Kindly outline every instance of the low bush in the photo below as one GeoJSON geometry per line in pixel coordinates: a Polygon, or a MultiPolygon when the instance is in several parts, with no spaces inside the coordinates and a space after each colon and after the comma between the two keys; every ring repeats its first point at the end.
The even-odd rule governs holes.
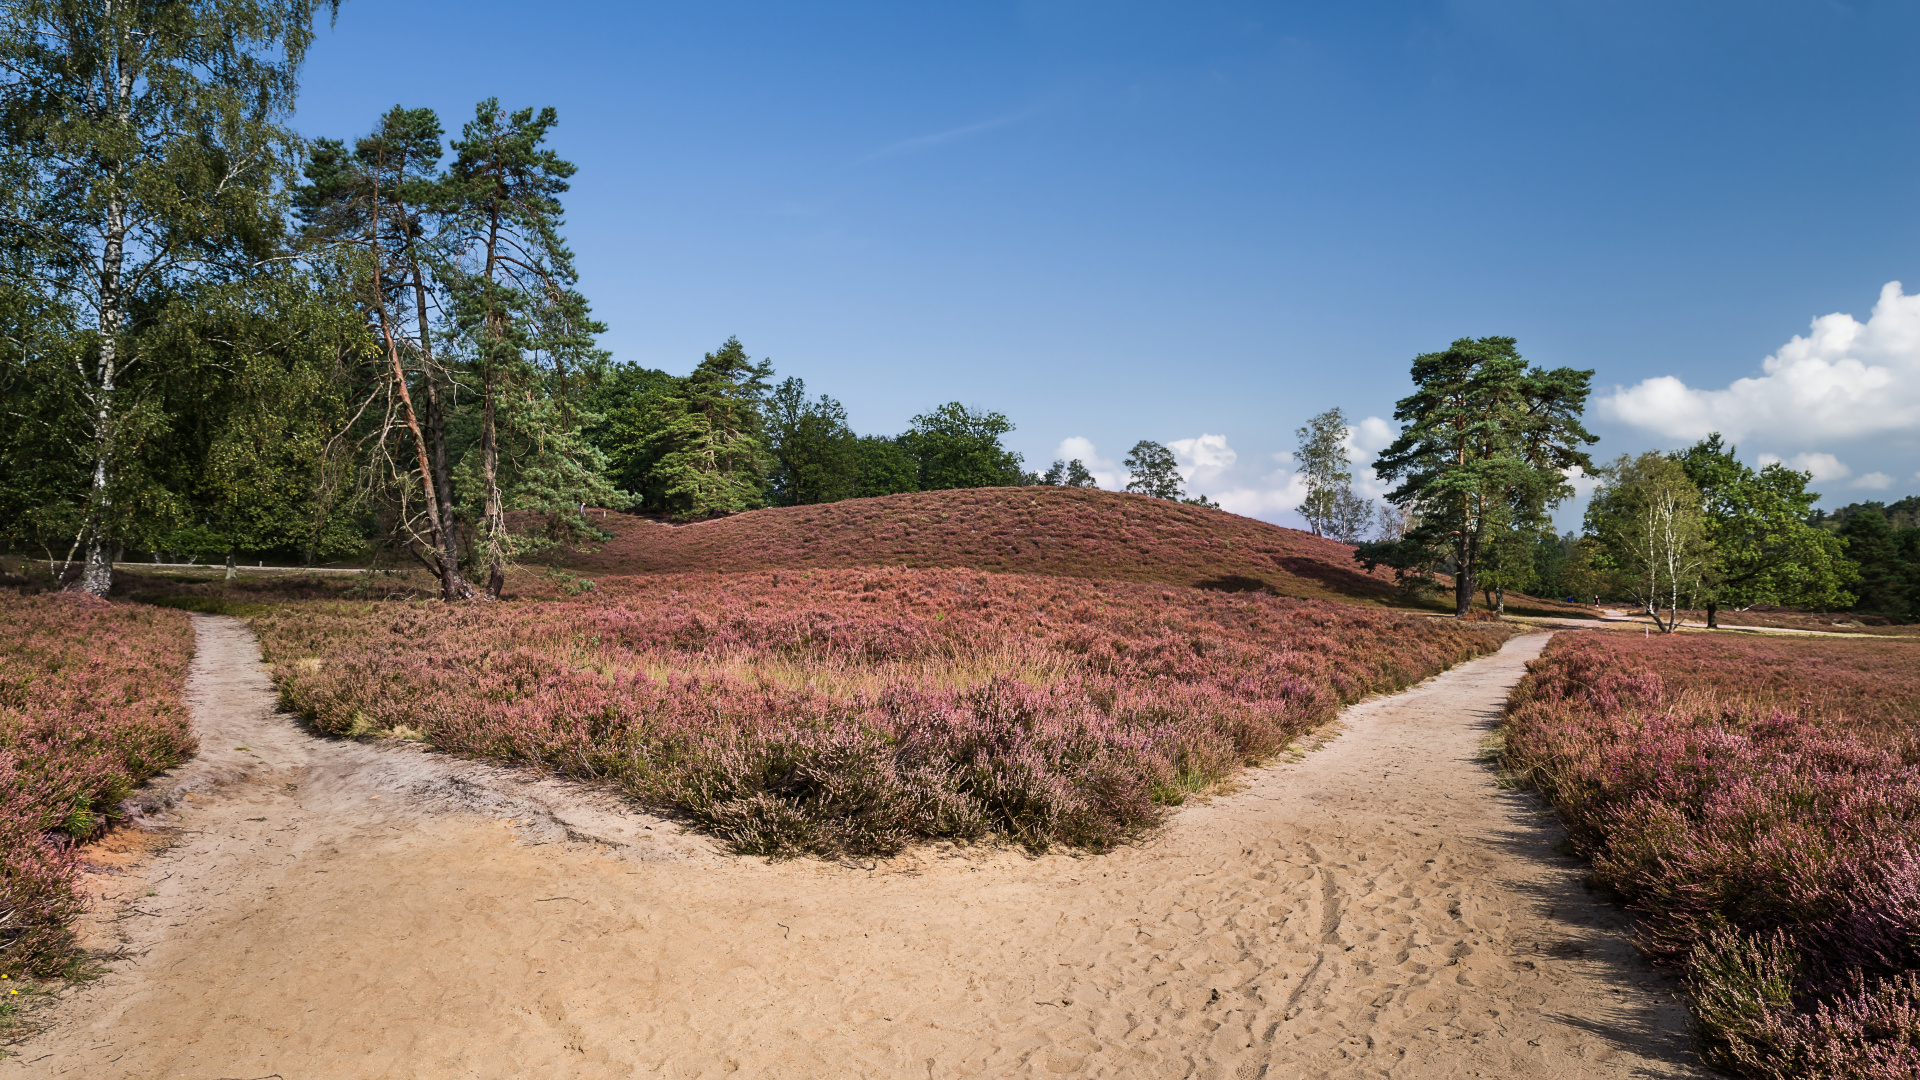
{"type": "Polygon", "coordinates": [[[75,889],[75,843],[98,831],[137,782],[180,761],[195,749],[182,696],[193,648],[190,622],[183,613],[58,594],[27,596],[0,591],[0,923],[0,972],[47,973],[62,965],[70,953],[70,922],[83,905],[75,889]]]}
{"type": "Polygon", "coordinates": [[[1152,827],[1169,804],[1279,750],[1348,701],[1406,685],[1500,645],[1506,631],[1331,603],[1148,585],[949,570],[849,569],[789,573],[673,575],[601,580],[589,598],[482,606],[320,604],[285,607],[254,622],[287,704],[330,733],[419,731],[445,749],[621,782],[635,797],[680,808],[744,853],[886,854],[916,839],[1004,837],[1037,849],[1058,843],[1100,850],[1152,827]]]}
{"type": "Polygon", "coordinates": [[[1507,765],[1541,790],[1562,813],[1575,845],[1592,860],[1597,881],[1620,892],[1641,913],[1637,936],[1646,953],[1685,972],[1702,1053],[1713,1065],[1765,1078],[1913,1077],[1920,1069],[1920,766],[1920,646],[1891,640],[1747,639],[1692,634],[1653,639],[1605,633],[1556,638],[1513,694],[1504,751],[1507,765]]]}

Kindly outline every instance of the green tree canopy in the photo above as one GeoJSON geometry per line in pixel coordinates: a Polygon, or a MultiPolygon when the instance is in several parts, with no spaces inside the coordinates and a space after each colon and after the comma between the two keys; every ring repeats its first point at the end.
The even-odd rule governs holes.
{"type": "Polygon", "coordinates": [[[1624,455],[1599,472],[1604,481],[1591,498],[1586,515],[1587,533],[1596,539],[1615,573],[1615,584],[1667,634],[1676,630],[1681,610],[1692,606],[1705,586],[1714,555],[1701,493],[1680,461],[1651,450],[1636,457],[1624,455]]]}
{"type": "Polygon", "coordinates": [[[1184,490],[1184,483],[1178,472],[1178,462],[1171,450],[1159,443],[1143,439],[1135,444],[1122,463],[1129,473],[1125,491],[1170,500],[1181,500],[1184,490]]]}
{"type": "Polygon", "coordinates": [[[122,455],[156,421],[138,384],[149,376],[142,313],[159,310],[158,297],[193,283],[242,277],[274,250],[281,233],[281,193],[298,140],[280,123],[291,108],[317,5],[313,0],[176,0],[165,5],[104,3],[100,0],[20,0],[7,4],[0,30],[0,147],[12,185],[10,213],[1,221],[12,267],[80,335],[70,347],[80,368],[73,399],[59,393],[42,404],[79,404],[86,492],[57,500],[82,505],[85,554],[80,588],[103,595],[111,586],[113,554],[146,497],[136,489],[141,477],[122,474],[122,455]]]}
{"type": "Polygon", "coordinates": [[[1400,437],[1374,462],[1377,475],[1400,485],[1386,497],[1418,519],[1400,540],[1360,544],[1355,556],[1370,568],[1384,563],[1417,580],[1444,561],[1454,573],[1456,613],[1464,615],[1469,609],[1490,537],[1498,544],[1501,531],[1538,532],[1552,507],[1572,492],[1566,474],[1576,467],[1592,467],[1584,447],[1598,440],[1579,423],[1590,389],[1592,371],[1532,368],[1522,358],[1512,337],[1456,340],[1446,351],[1416,356],[1411,369],[1416,392],[1396,403],[1395,419],[1403,425],[1400,437]]]}
{"type": "Polygon", "coordinates": [[[861,436],[857,442],[855,451],[858,473],[857,493],[859,497],[873,497],[919,490],[919,464],[901,441],[883,436],[861,436]]]}
{"type": "Polygon", "coordinates": [[[1837,538],[1812,524],[1818,494],[1805,489],[1812,476],[1775,463],[1756,471],[1738,460],[1736,448],[1725,446],[1719,432],[1674,456],[1701,493],[1713,555],[1701,597],[1707,609],[1709,627],[1717,625],[1717,608],[1760,603],[1807,607],[1846,606],[1854,598],[1845,590],[1854,573],[1837,538]]]}
{"type": "Polygon", "coordinates": [[[861,488],[859,439],[850,429],[845,409],[839,402],[824,394],[815,401],[807,400],[804,381],[790,376],[775,388],[769,398],[769,435],[773,469],[771,480],[772,503],[785,506],[827,503],[856,496],[861,488]]]}
{"type": "Polygon", "coordinates": [[[449,290],[469,379],[480,400],[480,433],[465,469],[477,479],[479,534],[489,597],[499,597],[516,543],[505,516],[509,509],[535,509],[555,519],[582,504],[624,501],[605,480],[597,449],[581,436],[577,400],[608,359],[594,344],[603,329],[580,291],[572,253],[561,238],[562,200],[576,168],[545,144],[558,119],[554,108],[504,110],[494,98],[482,101],[451,146],[455,156],[444,184],[446,202],[464,254],[450,275],[449,290]]]}
{"type": "Polygon", "coordinates": [[[1048,486],[1063,486],[1081,488],[1096,488],[1098,485],[1093,475],[1081,459],[1074,458],[1069,461],[1055,460],[1039,479],[1040,484],[1048,486]]]}
{"type": "Polygon", "coordinates": [[[918,489],[927,491],[978,487],[1017,486],[1023,481],[1022,456],[1005,448],[999,441],[1015,427],[1002,413],[972,410],[958,402],[950,402],[930,412],[912,418],[910,430],[894,440],[918,462],[918,489]]]}
{"type": "Polygon", "coordinates": [[[1299,443],[1295,458],[1298,472],[1304,479],[1307,492],[1298,510],[1315,536],[1329,535],[1340,512],[1343,493],[1351,496],[1351,460],[1346,444],[1349,425],[1342,411],[1336,407],[1313,417],[1295,433],[1299,443]]]}
{"type": "Polygon", "coordinates": [[[1858,566],[1857,602],[1854,610],[1905,620],[1920,618],[1920,528],[1894,529],[1878,508],[1864,507],[1849,514],[1837,537],[1845,546],[1846,556],[1858,566]]]}
{"type": "Polygon", "coordinates": [[[646,444],[639,450],[653,460],[663,506],[676,516],[685,519],[725,515],[765,506],[768,459],[765,408],[772,368],[769,361],[753,362],[738,339],[730,337],[717,351],[705,355],[694,371],[668,392],[650,397],[638,428],[646,444]]]}

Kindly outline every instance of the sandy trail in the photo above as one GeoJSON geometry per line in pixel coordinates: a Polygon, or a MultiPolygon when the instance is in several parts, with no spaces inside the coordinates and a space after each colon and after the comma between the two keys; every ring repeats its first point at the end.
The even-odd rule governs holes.
{"type": "Polygon", "coordinates": [[[771,1076],[1609,1077],[1694,1075],[1672,989],[1626,946],[1620,913],[1591,899],[1528,798],[1496,788],[1478,747],[1542,636],[1526,637],[1405,693],[1348,708],[1340,737],[1302,761],[1252,771],[1240,791],[1183,809],[1153,843],[1088,858],[932,848],[869,866],[736,859],[604,795],[418,751],[316,739],[279,714],[249,633],[235,620],[201,617],[191,695],[204,753],[149,800],[179,842],[100,881],[108,894],[89,933],[127,957],[44,1014],[54,1024],[0,1064],[0,1075],[175,1078],[771,1076]]]}

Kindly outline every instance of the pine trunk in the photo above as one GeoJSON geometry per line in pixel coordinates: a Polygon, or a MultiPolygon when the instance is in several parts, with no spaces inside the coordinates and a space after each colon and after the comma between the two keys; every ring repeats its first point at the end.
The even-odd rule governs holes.
{"type": "Polygon", "coordinates": [[[481,445],[485,488],[485,527],[488,574],[486,591],[488,599],[498,599],[504,586],[506,556],[504,544],[506,525],[497,471],[496,395],[490,370],[485,382],[485,396],[481,445]]]}
{"type": "Polygon", "coordinates": [[[441,511],[436,533],[444,599],[471,599],[473,588],[459,572],[459,549],[452,509],[454,505],[447,440],[448,403],[443,400],[440,383],[436,376],[431,343],[432,331],[423,270],[409,229],[406,250],[413,276],[417,329],[422,356],[423,384],[427,394],[427,433],[430,446],[431,476],[423,476],[423,482],[431,486],[441,511]]]}

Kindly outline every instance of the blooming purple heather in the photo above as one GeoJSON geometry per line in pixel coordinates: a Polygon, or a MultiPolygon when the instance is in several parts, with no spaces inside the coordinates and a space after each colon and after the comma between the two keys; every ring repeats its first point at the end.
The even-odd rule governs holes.
{"type": "Polygon", "coordinates": [[[841,569],[743,574],[677,574],[605,580],[581,599],[485,606],[319,604],[283,607],[254,621],[286,701],[324,730],[352,734],[408,728],[451,750],[617,781],[639,799],[680,807],[745,853],[888,853],[916,839],[1003,837],[1037,848],[1060,843],[1100,850],[1154,825],[1167,805],[1286,745],[1363,694],[1402,687],[1501,644],[1506,630],[1331,603],[1153,585],[955,570],[841,569]]]}
{"type": "Polygon", "coordinates": [[[1588,633],[1558,637],[1515,691],[1506,734],[1505,763],[1539,787],[1562,813],[1575,845],[1592,859],[1598,881],[1619,891],[1640,912],[1639,943],[1651,955],[1686,972],[1704,1051],[1713,1063],[1759,1078],[1914,1077],[1920,1066],[1920,732],[1920,642],[1685,635],[1650,639],[1618,633],[1588,633]]]}
{"type": "Polygon", "coordinates": [[[0,590],[0,794],[0,972],[47,972],[68,956],[69,923],[83,905],[75,890],[76,864],[73,842],[92,834],[137,782],[184,759],[196,748],[181,695],[194,646],[191,626],[184,612],[65,595],[24,596],[0,590]]]}

